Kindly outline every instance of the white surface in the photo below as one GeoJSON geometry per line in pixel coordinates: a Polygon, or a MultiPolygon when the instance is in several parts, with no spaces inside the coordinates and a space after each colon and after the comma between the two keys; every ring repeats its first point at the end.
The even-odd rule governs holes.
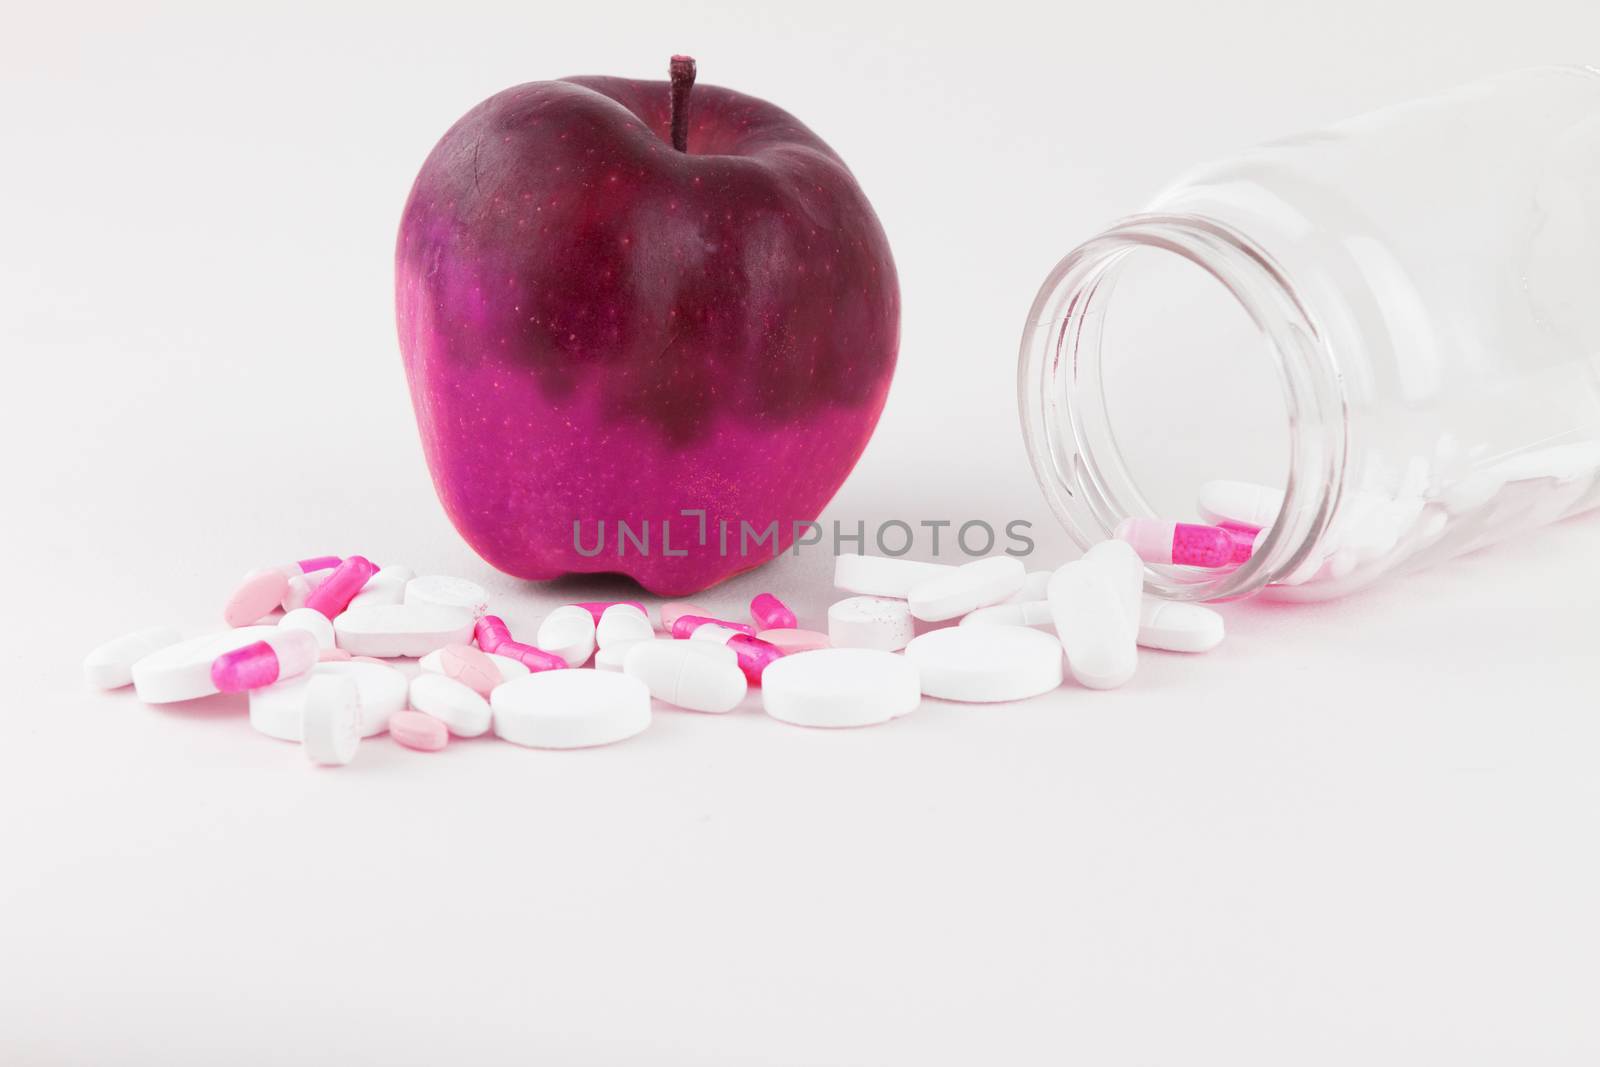
{"type": "MultiPolygon", "coordinates": [[[[1436,0],[1222,0],[1112,5],[617,4],[414,7],[16,6],[0,39],[7,221],[0,257],[7,558],[7,741],[0,749],[0,1062],[255,1066],[301,1058],[392,1065],[1121,1065],[1592,1064],[1600,1055],[1600,754],[1599,517],[1588,516],[1332,605],[1227,605],[1228,641],[1205,657],[1145,653],[1125,688],[980,709],[929,701],[912,717],[868,731],[800,731],[747,709],[717,718],[664,711],[642,737],[594,752],[540,753],[482,738],[424,756],[377,737],[338,773],[313,773],[297,749],[256,735],[237,696],[159,710],[84,686],[80,659],[100,640],[161,620],[207,629],[239,573],[277,558],[350,551],[478,581],[522,640],[557,602],[634,597],[621,582],[524,587],[479,564],[442,519],[422,463],[393,334],[391,258],[400,205],[436,137],[475,101],[513,82],[570,73],[659,74],[670,51],[693,52],[703,77],[787,105],[842,153],[874,201],[895,248],[904,299],[902,363],[879,433],[828,518],[1031,518],[1038,545],[1030,570],[1066,558],[1027,470],[1014,413],[1016,343],[1035,287],[1065,249],[1202,159],[1511,66],[1596,59],[1600,8],[1573,0],[1529,0],[1514,9],[1436,0]],[[417,906],[468,890],[479,906],[419,927],[417,906]]],[[[818,629],[833,598],[829,559],[787,559],[694,599],[728,614],[770,589],[818,629]]]]}

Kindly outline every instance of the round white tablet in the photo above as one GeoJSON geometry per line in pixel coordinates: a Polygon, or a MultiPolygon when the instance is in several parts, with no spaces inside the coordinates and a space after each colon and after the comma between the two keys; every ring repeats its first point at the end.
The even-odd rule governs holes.
{"type": "Polygon", "coordinates": [[[322,612],[309,608],[302,607],[288,611],[278,622],[278,627],[286,629],[299,629],[311,633],[315,638],[320,649],[330,649],[334,647],[335,634],[332,622],[322,612]]]}
{"type": "Polygon", "coordinates": [[[596,626],[592,614],[585,608],[573,604],[554,609],[543,621],[538,629],[535,644],[538,649],[558,655],[572,668],[581,667],[595,652],[596,626]]]}
{"type": "MultiPolygon", "coordinates": [[[[524,664],[512,658],[491,653],[486,653],[487,657],[499,671],[502,681],[508,681],[530,673],[529,668],[524,664]]],[[[442,650],[436,650],[422,657],[418,662],[419,669],[430,673],[443,674],[442,650]]]]}
{"type": "Polygon", "coordinates": [[[893,651],[903,648],[914,635],[914,625],[908,605],[904,600],[859,595],[837,602],[828,609],[828,637],[835,648],[862,648],[893,651]]]}
{"type": "Polygon", "coordinates": [[[1003,625],[983,625],[967,627],[950,627],[923,634],[909,643],[904,656],[916,666],[924,696],[967,702],[1002,702],[1026,699],[1058,688],[1064,680],[1062,645],[1054,635],[1023,626],[1003,625]]]}
{"type": "Polygon", "coordinates": [[[84,675],[89,684],[102,689],[115,689],[132,684],[132,664],[157,651],[178,643],[182,636],[170,626],[159,626],[133,632],[107,642],[90,652],[83,662],[84,675]]]}
{"type": "Polygon", "coordinates": [[[275,625],[253,625],[201,636],[173,644],[146,655],[132,664],[129,673],[140,701],[152,704],[175,702],[208,696],[219,692],[211,678],[212,663],[217,657],[261,640],[276,631],[275,625]]]}
{"type": "Polygon", "coordinates": [[[941,621],[956,618],[974,610],[1004,601],[1022,589],[1026,579],[1026,569],[1019,559],[1006,556],[996,556],[973,561],[918,583],[908,593],[910,612],[915,618],[927,621],[941,621]]]}
{"type": "Polygon", "coordinates": [[[502,739],[528,747],[562,749],[590,747],[624,740],[645,730],[651,723],[650,693],[644,683],[625,674],[592,670],[554,670],[534,673],[497,687],[491,695],[494,733],[502,739]]]}
{"type": "Polygon", "coordinates": [[[605,609],[595,627],[595,641],[598,648],[604,649],[611,645],[651,639],[655,637],[654,629],[647,615],[637,607],[631,604],[620,603],[611,605],[605,609]]]}
{"type": "Polygon", "coordinates": [[[309,674],[288,679],[249,692],[250,724],[260,732],[281,740],[300,742],[303,737],[303,716],[307,687],[312,677],[347,677],[356,684],[361,707],[360,730],[362,736],[369,737],[387,731],[389,717],[406,707],[408,692],[407,677],[397,669],[383,664],[349,661],[325,661],[317,664],[309,674]]]}
{"type": "Polygon", "coordinates": [[[360,705],[357,687],[352,679],[322,674],[311,678],[306,688],[304,707],[304,754],[314,765],[333,766],[348,764],[354,756],[361,739],[359,725],[360,705]]]}
{"type": "Polygon", "coordinates": [[[412,578],[406,583],[403,598],[405,604],[412,604],[461,609],[469,612],[474,619],[487,613],[487,594],[482,586],[464,579],[446,576],[431,575],[412,578]]]}
{"type": "Polygon", "coordinates": [[[791,724],[818,727],[853,727],[880,724],[914,711],[922,698],[916,666],[902,656],[879,650],[856,648],[833,648],[796,653],[777,660],[766,666],[762,679],[762,701],[768,715],[791,724]]]}
{"type": "Polygon", "coordinates": [[[411,708],[429,715],[443,722],[452,734],[461,737],[476,737],[488,732],[492,719],[490,706],[484,698],[462,682],[439,673],[422,672],[410,681],[409,700],[411,708]]]}
{"type": "Polygon", "coordinates": [[[446,645],[469,643],[473,634],[474,620],[469,612],[461,608],[419,603],[387,604],[346,610],[333,621],[338,646],[356,655],[380,658],[421,657],[446,645]]]}

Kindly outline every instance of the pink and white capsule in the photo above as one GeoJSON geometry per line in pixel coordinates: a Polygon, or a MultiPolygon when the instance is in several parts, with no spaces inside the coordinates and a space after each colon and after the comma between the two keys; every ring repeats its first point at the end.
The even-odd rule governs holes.
{"type": "Polygon", "coordinates": [[[246,575],[232,593],[225,605],[223,615],[227,625],[235,628],[251,624],[262,618],[278,607],[289,592],[289,579],[339,565],[339,557],[329,556],[312,558],[253,571],[246,575]]]}
{"type": "Polygon", "coordinates": [[[715,625],[754,637],[755,629],[751,625],[707,616],[681,614],[671,625],[670,630],[673,639],[685,639],[691,637],[699,627],[709,625],[715,625]]]}
{"type": "Polygon", "coordinates": [[[1120,523],[1115,532],[1116,538],[1130,545],[1143,561],[1156,564],[1173,564],[1210,568],[1220,568],[1236,562],[1235,556],[1237,543],[1234,536],[1220,527],[1143,518],[1129,518],[1120,523]]]}
{"type": "Polygon", "coordinates": [[[737,657],[739,666],[749,684],[758,685],[766,667],[784,655],[783,650],[774,644],[721,625],[702,625],[690,635],[690,640],[716,642],[733,651],[737,657]]]}
{"type": "Polygon", "coordinates": [[[318,611],[331,620],[346,610],[350,602],[380,569],[365,557],[355,555],[344,560],[307,598],[306,607],[318,611]]]}
{"type": "Polygon", "coordinates": [[[304,674],[318,662],[320,647],[315,636],[306,630],[281,628],[261,640],[218,656],[211,665],[211,679],[218,691],[225,693],[242,692],[267,686],[279,680],[304,674]]]}
{"type": "Polygon", "coordinates": [[[750,614],[758,629],[794,629],[799,627],[796,615],[784,603],[771,593],[762,593],[755,597],[750,603],[750,614]]]}

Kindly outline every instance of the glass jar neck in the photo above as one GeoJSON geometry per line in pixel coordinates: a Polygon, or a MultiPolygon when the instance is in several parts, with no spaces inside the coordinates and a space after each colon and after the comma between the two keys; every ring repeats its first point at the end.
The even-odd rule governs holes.
{"type": "MultiPolygon", "coordinates": [[[[1208,273],[1221,287],[1217,297],[1237,302],[1265,342],[1288,416],[1288,455],[1283,507],[1247,562],[1231,570],[1209,571],[1153,566],[1147,569],[1146,588],[1172,600],[1218,600],[1249,595],[1311,561],[1339,501],[1349,444],[1345,395],[1337,364],[1312,312],[1278,264],[1249,238],[1219,221],[1198,214],[1145,214],[1126,218],[1072,251],[1045,280],[1030,313],[1019,362],[1019,406],[1027,451],[1052,510],[1078,544],[1084,548],[1110,537],[1123,518],[1155,515],[1123,455],[1111,424],[1103,381],[1105,312],[1117,298],[1117,276],[1135,251],[1177,256],[1208,273]]],[[[1192,447],[1187,441],[1173,441],[1174,450],[1192,447]]]]}

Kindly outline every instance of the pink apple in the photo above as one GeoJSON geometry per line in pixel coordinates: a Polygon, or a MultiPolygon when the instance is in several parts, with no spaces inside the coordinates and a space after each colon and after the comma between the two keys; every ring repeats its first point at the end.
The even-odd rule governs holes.
{"type": "Polygon", "coordinates": [[[677,57],[671,82],[582,77],[520,85],[478,104],[446,133],[422,166],[403,213],[396,256],[397,317],[402,351],[427,461],[440,499],[457,530],[486,561],[513,575],[542,580],[573,572],[622,572],[658,595],[686,595],[771,559],[832,497],[864,449],[884,404],[897,356],[899,300],[895,268],[883,229],[851,173],[826,144],[790,114],[759,99],[710,85],[693,88],[693,61],[677,57]],[[775,522],[777,538],[740,553],[741,522],[759,535],[775,522]],[[720,545],[720,522],[730,524],[727,551],[720,545]],[[706,512],[704,545],[699,520],[684,509],[706,512]],[[619,545],[619,521],[635,536],[619,545]],[[648,551],[636,542],[648,522],[648,551]]]}

